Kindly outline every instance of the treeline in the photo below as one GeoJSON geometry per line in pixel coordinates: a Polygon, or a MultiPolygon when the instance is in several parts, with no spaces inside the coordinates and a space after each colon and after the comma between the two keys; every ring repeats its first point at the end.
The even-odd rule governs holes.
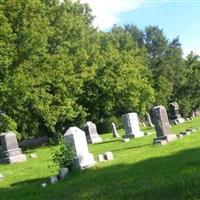
{"type": "Polygon", "coordinates": [[[122,114],[133,111],[138,112],[142,118],[155,105],[161,105],[168,106],[169,101],[177,101],[180,105],[183,116],[190,115],[191,111],[199,107],[200,97],[200,64],[199,57],[191,53],[186,59],[182,58],[183,53],[178,37],[171,41],[167,39],[162,30],[155,26],[146,27],[144,31],[131,24],[123,27],[115,26],[108,32],[99,31],[92,26],[93,17],[88,5],[66,0],[61,3],[57,0],[0,0],[0,7],[0,133],[9,130],[16,130],[21,138],[46,134],[53,136],[63,132],[71,125],[81,126],[88,120],[94,121],[102,131],[109,128],[112,121],[120,123],[122,114]]]}

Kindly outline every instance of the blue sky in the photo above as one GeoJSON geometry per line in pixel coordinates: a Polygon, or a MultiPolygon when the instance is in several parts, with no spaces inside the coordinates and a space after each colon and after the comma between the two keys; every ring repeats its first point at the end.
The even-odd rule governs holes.
{"type": "Polygon", "coordinates": [[[89,3],[93,11],[93,13],[96,17],[94,25],[99,27],[99,29],[103,30],[107,30],[112,27],[113,24],[133,24],[137,25],[140,29],[144,29],[147,25],[157,25],[164,30],[164,32],[167,38],[172,39],[179,36],[181,42],[185,53],[186,54],[193,51],[200,55],[200,0],[147,0],[82,0],[85,4],[85,2],[89,3]]]}

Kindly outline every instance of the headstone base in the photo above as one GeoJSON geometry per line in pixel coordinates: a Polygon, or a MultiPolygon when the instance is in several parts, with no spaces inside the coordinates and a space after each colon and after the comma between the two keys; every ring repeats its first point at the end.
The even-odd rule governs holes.
{"type": "Polygon", "coordinates": [[[25,154],[19,154],[21,155],[16,155],[4,158],[0,160],[0,163],[7,163],[11,164],[25,162],[27,159],[25,154]]]}
{"type": "Polygon", "coordinates": [[[93,144],[102,142],[102,138],[101,138],[97,135],[96,137],[92,137],[91,139],[91,137],[87,137],[87,139],[88,143],[89,143],[93,144]]]}
{"type": "Polygon", "coordinates": [[[180,135],[186,136],[191,134],[191,132],[189,131],[183,131],[179,133],[181,134],[180,135]]]}
{"type": "Polygon", "coordinates": [[[167,140],[157,140],[152,143],[155,145],[163,145],[167,144],[167,140]]]}
{"type": "Polygon", "coordinates": [[[84,155],[84,158],[77,158],[77,167],[81,169],[84,169],[89,168],[95,165],[97,163],[94,161],[94,157],[93,154],[89,153],[88,155],[84,155]]]}
{"type": "Polygon", "coordinates": [[[140,132],[136,133],[130,133],[123,136],[123,138],[136,138],[143,137],[144,136],[144,132],[140,132]]]}
{"type": "Polygon", "coordinates": [[[174,134],[170,134],[168,135],[156,138],[153,140],[153,144],[156,144],[160,142],[162,143],[162,141],[170,142],[176,140],[177,138],[178,137],[174,134]]]}

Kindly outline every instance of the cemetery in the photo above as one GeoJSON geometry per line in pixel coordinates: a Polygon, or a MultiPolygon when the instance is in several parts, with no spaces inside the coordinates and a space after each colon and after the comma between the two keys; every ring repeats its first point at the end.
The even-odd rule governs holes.
{"type": "MultiPolygon", "coordinates": [[[[67,130],[63,139],[68,141],[75,147],[77,154],[76,166],[81,166],[70,172],[67,168],[63,168],[56,177],[59,168],[53,167],[48,167],[51,165],[52,149],[57,149],[57,146],[47,146],[25,150],[22,155],[26,155],[26,161],[12,164],[0,164],[0,190],[1,194],[0,199],[27,199],[46,199],[128,199],[188,199],[199,196],[198,188],[200,185],[199,180],[200,164],[200,117],[196,117],[192,120],[169,127],[168,123],[160,118],[166,118],[165,107],[154,107],[158,120],[162,121],[164,125],[158,127],[155,122],[155,129],[152,127],[140,127],[142,132],[150,132],[159,129],[157,133],[147,136],[131,138],[129,142],[123,143],[123,137],[126,133],[125,129],[117,129],[116,125],[114,126],[119,136],[113,135],[113,124],[111,124],[111,129],[110,133],[101,134],[102,142],[93,144],[87,144],[86,135],[84,131],[76,127],[72,127],[67,130]],[[157,141],[167,141],[170,136],[169,143],[160,142],[159,145],[157,141]],[[182,134],[188,137],[176,137],[182,134]]],[[[20,153],[17,145],[13,143],[12,149],[20,153]]],[[[8,136],[13,137],[10,132],[8,136]]]]}
{"type": "Polygon", "coordinates": [[[200,14],[199,9],[200,1],[125,0],[3,0],[0,3],[0,200],[163,200],[195,200],[200,199],[200,72],[199,27],[200,14]]]}

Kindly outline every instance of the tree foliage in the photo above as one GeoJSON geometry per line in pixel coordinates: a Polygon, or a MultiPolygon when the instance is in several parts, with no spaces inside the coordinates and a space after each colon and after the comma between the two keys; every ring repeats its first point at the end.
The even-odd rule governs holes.
{"type": "Polygon", "coordinates": [[[108,32],[98,31],[92,25],[93,18],[89,6],[78,1],[66,0],[62,1],[56,0],[9,0],[0,2],[0,111],[5,118],[1,124],[1,131],[5,131],[10,127],[19,133],[22,138],[46,134],[54,137],[72,125],[80,126],[88,120],[92,120],[99,125],[102,130],[106,130],[112,121],[120,121],[121,115],[127,112],[138,112],[142,117],[154,105],[162,104],[168,106],[168,102],[177,100],[187,116],[192,110],[199,107],[199,58],[191,53],[185,60],[182,56],[182,48],[178,38],[171,40],[167,39],[163,31],[156,26],[146,27],[144,31],[139,29],[136,25],[115,26],[108,32]]]}

